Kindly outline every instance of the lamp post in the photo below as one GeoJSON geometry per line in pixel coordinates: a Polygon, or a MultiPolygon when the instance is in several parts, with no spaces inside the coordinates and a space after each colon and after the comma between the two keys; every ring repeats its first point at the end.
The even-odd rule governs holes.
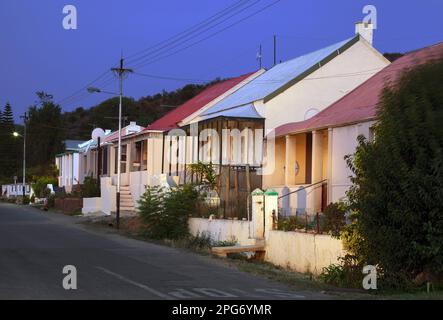
{"type": "MultiPolygon", "coordinates": [[[[110,69],[118,76],[119,80],[119,112],[118,135],[118,139],[117,176],[117,181],[116,204],[116,221],[117,229],[119,229],[120,221],[120,200],[121,178],[121,140],[122,136],[121,132],[122,128],[122,109],[123,87],[123,80],[124,76],[134,71],[132,69],[128,69],[123,67],[124,61],[123,57],[120,60],[120,67],[110,69]]],[[[100,89],[92,87],[90,87],[86,90],[91,93],[105,93],[115,95],[118,95],[112,92],[104,91],[100,89]]]]}
{"type": "Polygon", "coordinates": [[[24,132],[23,136],[21,135],[17,132],[13,132],[13,136],[16,137],[22,137],[23,139],[23,184],[22,189],[23,201],[24,201],[26,193],[26,126],[27,128],[26,123],[28,119],[26,111],[24,115],[20,117],[24,119],[24,132]]]}

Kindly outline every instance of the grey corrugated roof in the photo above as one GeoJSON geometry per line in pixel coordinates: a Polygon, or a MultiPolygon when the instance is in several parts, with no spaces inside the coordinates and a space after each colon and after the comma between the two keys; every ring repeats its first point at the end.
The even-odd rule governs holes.
{"type": "Polygon", "coordinates": [[[270,69],[233,93],[203,113],[204,116],[224,110],[258,101],[264,99],[280,89],[295,79],[301,76],[311,68],[314,67],[352,42],[358,39],[358,35],[322,49],[313,52],[279,64],[270,69]]]}
{"type": "Polygon", "coordinates": [[[259,119],[263,119],[256,110],[253,104],[248,104],[242,106],[228,109],[205,116],[202,116],[201,121],[202,121],[219,117],[234,118],[238,118],[259,119]]]}
{"type": "Polygon", "coordinates": [[[68,151],[77,151],[81,148],[78,146],[86,141],[78,140],[65,140],[64,142],[65,146],[65,150],[68,151]]]}

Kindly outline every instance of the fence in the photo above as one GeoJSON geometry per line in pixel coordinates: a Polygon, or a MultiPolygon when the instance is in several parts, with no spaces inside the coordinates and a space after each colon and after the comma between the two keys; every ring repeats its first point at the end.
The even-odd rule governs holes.
{"type": "Polygon", "coordinates": [[[321,203],[320,207],[320,211],[312,208],[303,208],[285,207],[279,206],[278,211],[278,218],[277,229],[285,231],[293,231],[312,232],[321,234],[325,231],[323,210],[326,208],[327,184],[327,180],[323,180],[307,186],[301,187],[301,188],[283,195],[278,198],[280,200],[300,192],[306,193],[307,188],[313,190],[320,189],[321,191],[320,199],[321,203]]]}
{"type": "Polygon", "coordinates": [[[317,213],[309,214],[305,212],[301,213],[297,212],[293,215],[287,216],[281,214],[279,209],[279,215],[277,225],[277,230],[287,231],[312,232],[320,234],[327,231],[325,227],[324,220],[324,215],[321,213],[317,213]]]}

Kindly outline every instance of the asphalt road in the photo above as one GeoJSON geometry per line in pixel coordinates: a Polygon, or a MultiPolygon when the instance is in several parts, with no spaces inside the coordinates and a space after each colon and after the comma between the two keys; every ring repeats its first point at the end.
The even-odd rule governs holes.
{"type": "Polygon", "coordinates": [[[114,233],[92,230],[77,223],[78,218],[51,213],[47,213],[28,207],[0,203],[0,299],[199,299],[328,299],[326,295],[319,292],[296,292],[281,284],[235,270],[217,259],[123,237],[114,233]],[[63,273],[63,268],[68,265],[75,266],[77,275],[77,289],[66,290],[63,286],[63,279],[68,275],[63,273]]]}

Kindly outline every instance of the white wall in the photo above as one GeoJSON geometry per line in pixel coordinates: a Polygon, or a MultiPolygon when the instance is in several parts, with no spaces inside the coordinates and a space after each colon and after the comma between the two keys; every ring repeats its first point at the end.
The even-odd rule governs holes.
{"type": "MultiPolygon", "coordinates": [[[[272,230],[268,234],[265,244],[265,261],[272,263],[279,266],[303,273],[310,272],[314,274],[321,274],[322,268],[338,262],[338,257],[343,256],[344,252],[341,241],[328,235],[320,235],[298,232],[288,232],[272,230]]],[[[208,234],[212,240],[221,241],[236,239],[239,245],[250,245],[255,243],[255,239],[250,238],[252,224],[248,221],[218,219],[212,220],[201,218],[190,218],[188,223],[191,234],[195,236],[204,234],[208,234]]]]}
{"type": "Polygon", "coordinates": [[[84,214],[100,212],[102,208],[102,204],[101,199],[100,197],[96,197],[92,198],[83,198],[83,202],[82,213],[84,214]]]}
{"type": "Polygon", "coordinates": [[[260,102],[255,103],[257,110],[266,117],[265,129],[273,129],[286,123],[301,121],[305,120],[305,114],[309,109],[314,108],[321,111],[356,87],[389,64],[387,60],[364,40],[360,40],[341,54],[336,57],[304,79],[264,104],[260,102]],[[346,76],[337,76],[337,75],[355,74],[346,76]]]}
{"type": "Polygon", "coordinates": [[[66,191],[69,192],[72,190],[72,186],[77,184],[80,180],[80,169],[81,167],[79,162],[80,160],[79,154],[75,152],[76,153],[65,154],[61,156],[56,158],[56,164],[59,169],[59,187],[65,187],[66,191]]]}
{"type": "Polygon", "coordinates": [[[329,186],[331,187],[330,202],[336,202],[345,196],[345,193],[351,185],[350,177],[352,174],[344,159],[345,155],[354,154],[358,145],[357,138],[359,135],[363,135],[367,138],[369,138],[370,127],[374,125],[375,121],[366,122],[342,127],[332,128],[332,149],[329,153],[333,159],[331,165],[332,167],[329,186]]]}
{"type": "Polygon", "coordinates": [[[101,204],[102,208],[101,209],[103,213],[110,214],[116,211],[116,186],[112,184],[112,178],[110,177],[102,177],[101,180],[101,204]]]}
{"type": "Polygon", "coordinates": [[[344,252],[341,241],[328,235],[318,235],[306,233],[277,231],[274,230],[269,232],[269,237],[266,241],[266,248],[265,261],[269,262],[282,267],[291,269],[298,272],[305,273],[309,272],[317,275],[321,273],[323,268],[338,262],[338,257],[343,256],[344,252]]]}
{"type": "Polygon", "coordinates": [[[232,240],[232,238],[235,238],[239,244],[243,245],[254,244],[254,239],[249,238],[250,232],[250,221],[233,220],[217,219],[211,220],[203,218],[189,218],[189,228],[192,235],[196,236],[203,233],[209,234],[212,239],[216,241],[221,241],[232,240]]]}
{"type": "Polygon", "coordinates": [[[148,184],[148,172],[146,171],[138,171],[134,172],[130,172],[130,189],[135,208],[139,207],[138,206],[137,202],[144,193],[148,184]]]}

